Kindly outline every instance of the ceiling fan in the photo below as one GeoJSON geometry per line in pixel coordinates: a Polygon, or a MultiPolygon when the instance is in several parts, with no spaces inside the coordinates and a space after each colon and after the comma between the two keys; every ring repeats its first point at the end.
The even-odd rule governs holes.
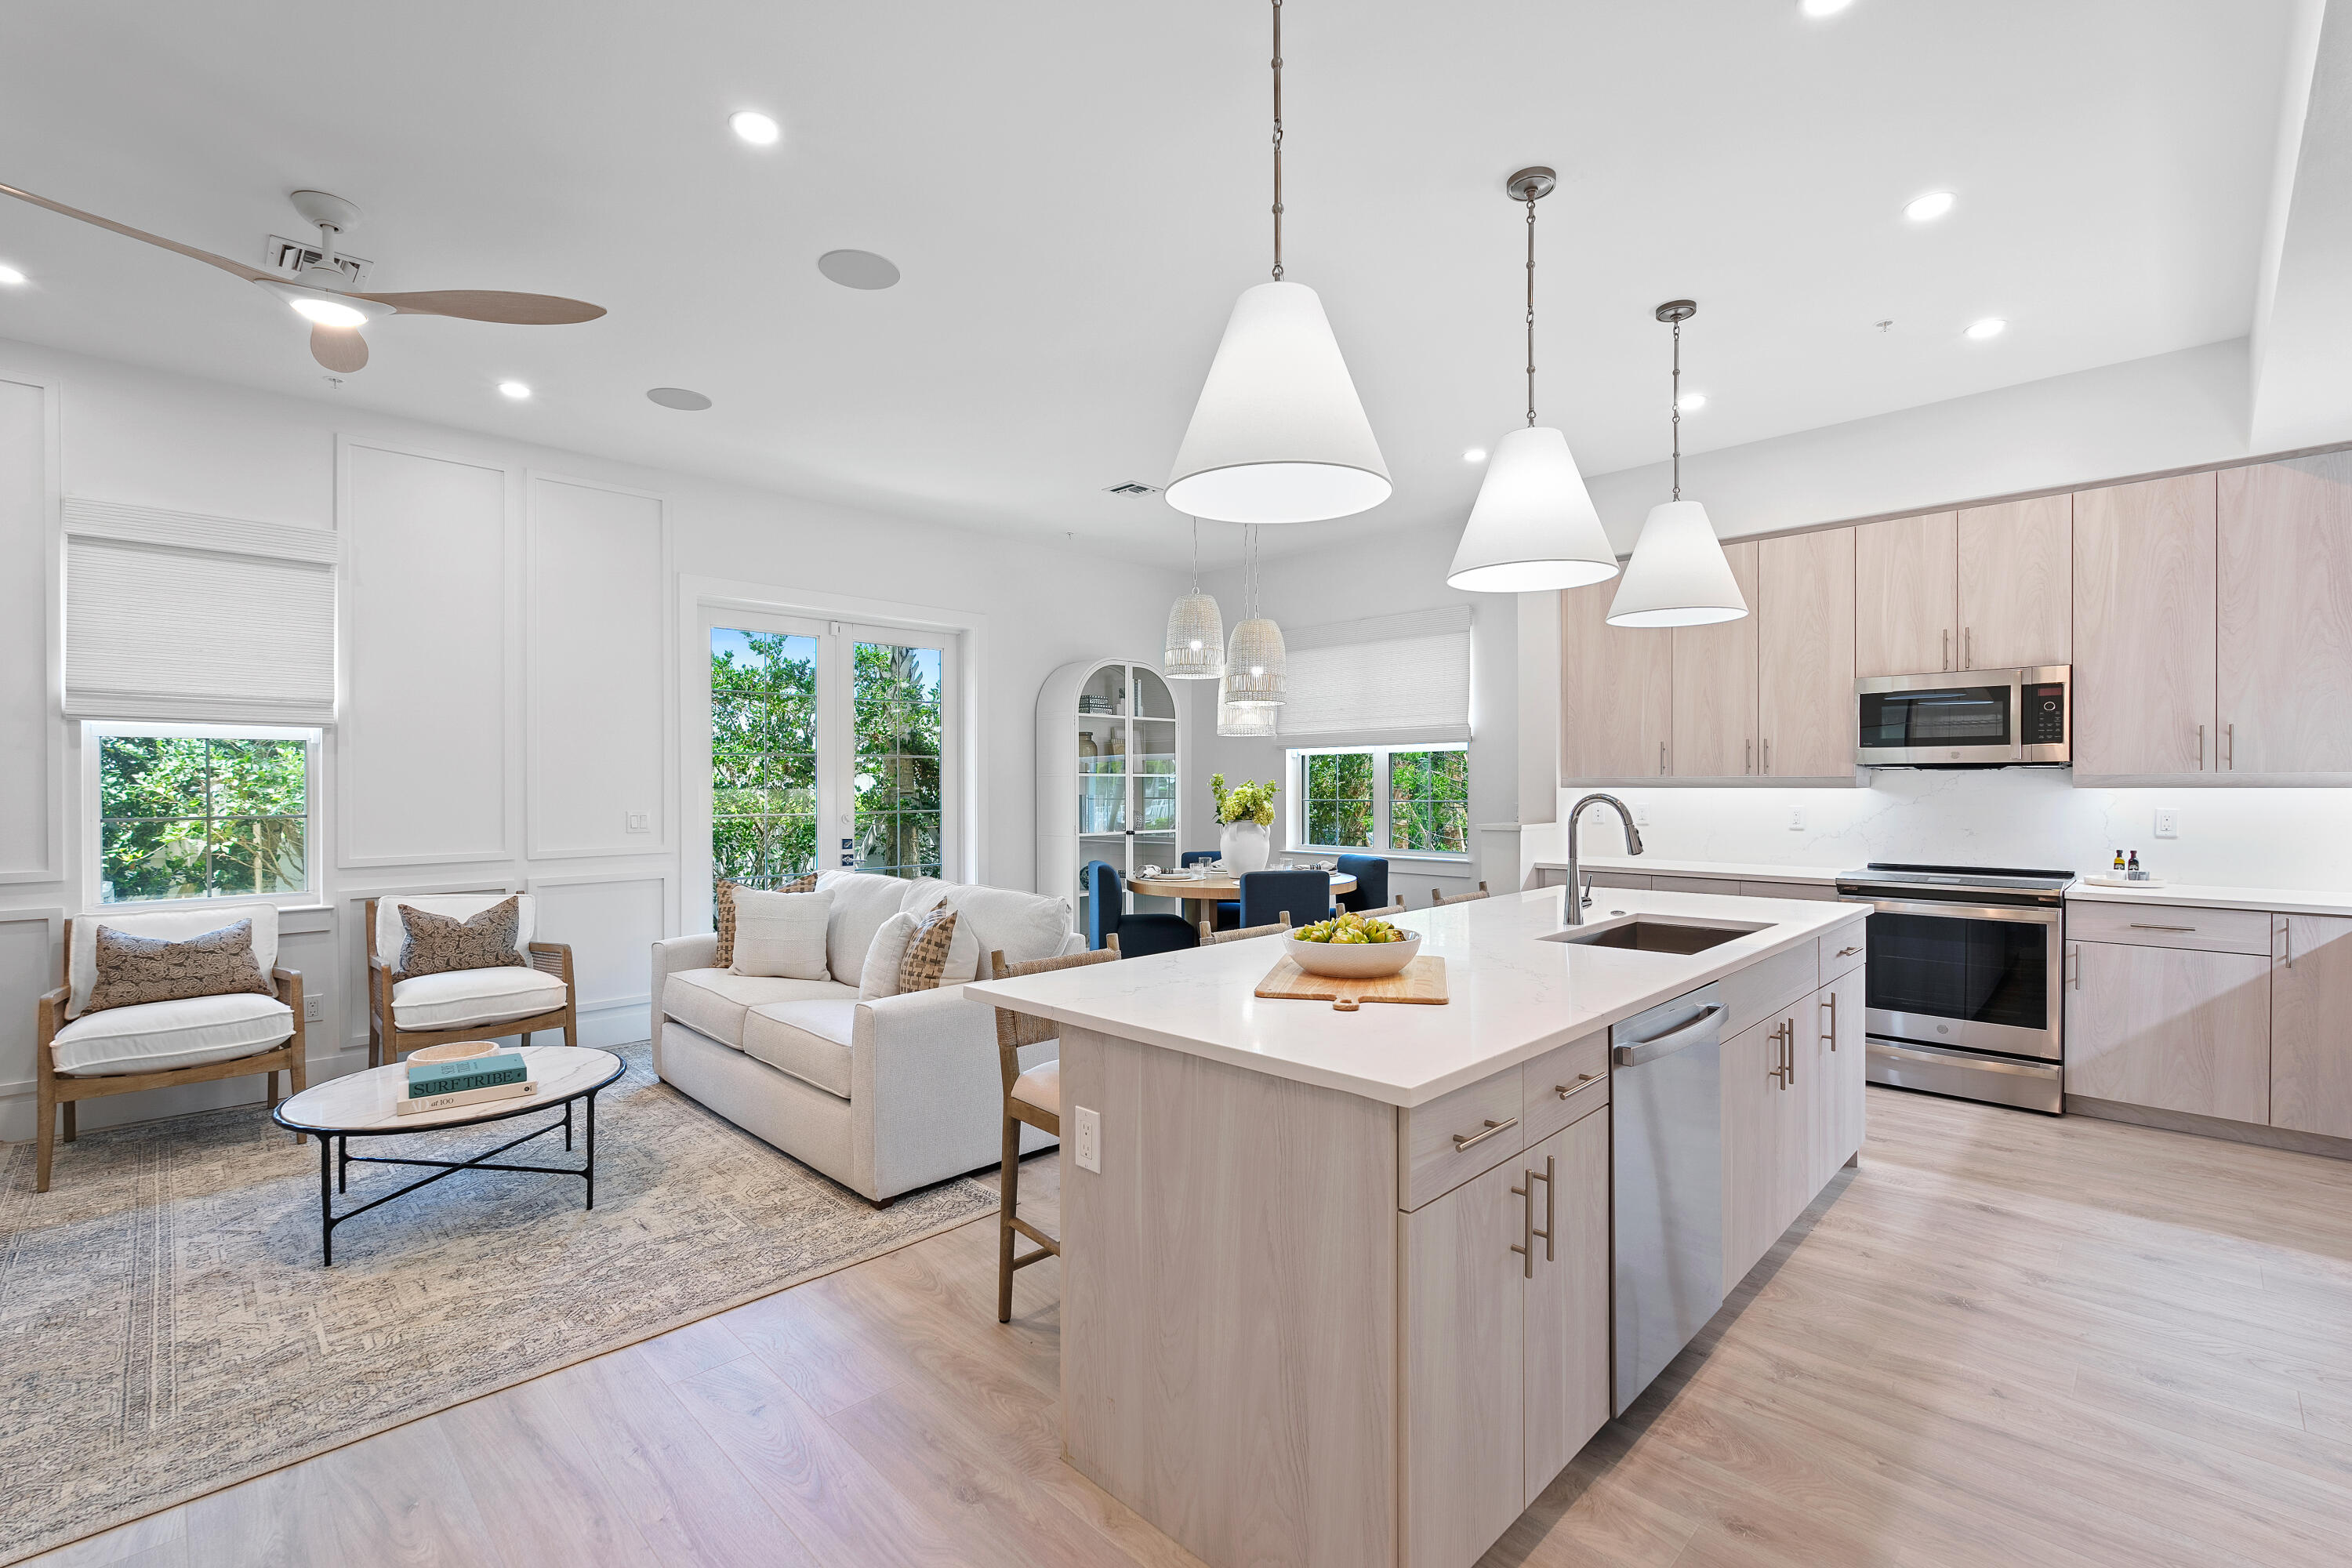
{"type": "Polygon", "coordinates": [[[291,203],[305,220],[319,226],[320,257],[290,278],[126,226],[2,184],[0,192],[59,214],[192,258],[269,289],[311,323],[310,346],[313,356],[325,368],[341,374],[358,371],[367,364],[370,353],[359,329],[373,321],[396,314],[422,314],[509,324],[569,324],[592,321],[607,313],[603,307],[556,296],[506,291],[465,289],[397,293],[362,293],[349,287],[352,280],[336,263],[336,237],[355,224],[361,213],[353,204],[324,192],[300,189],[290,194],[291,203]]]}

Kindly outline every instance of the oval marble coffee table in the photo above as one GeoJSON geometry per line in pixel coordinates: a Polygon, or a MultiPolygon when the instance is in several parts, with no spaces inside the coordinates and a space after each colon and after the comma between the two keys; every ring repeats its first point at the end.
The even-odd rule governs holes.
{"type": "Polygon", "coordinates": [[[404,1066],[393,1064],[331,1079],[279,1103],[272,1120],[289,1130],[316,1135],[320,1150],[320,1205],[323,1264],[331,1267],[333,1227],[464,1169],[579,1175],[586,1181],[586,1208],[593,1208],[594,1106],[596,1094],[622,1076],[626,1065],[612,1051],[564,1047],[526,1047],[523,1051],[534,1093],[410,1115],[399,1115],[394,1107],[406,1093],[404,1066]],[[352,1138],[391,1138],[492,1122],[560,1107],[562,1117],[467,1161],[350,1155],[347,1145],[352,1138]],[[332,1211],[333,1193],[347,1190],[348,1165],[352,1162],[433,1167],[436,1173],[339,1215],[332,1211]],[[584,1165],[579,1168],[494,1163],[494,1156],[561,1129],[567,1152],[572,1148],[574,1101],[584,1101],[584,1165]]]}

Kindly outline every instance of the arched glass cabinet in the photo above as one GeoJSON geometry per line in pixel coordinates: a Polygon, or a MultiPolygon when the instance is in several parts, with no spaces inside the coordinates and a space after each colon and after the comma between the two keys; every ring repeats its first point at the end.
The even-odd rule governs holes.
{"type": "MultiPolygon", "coordinates": [[[[1079,930],[1087,930],[1087,910],[1079,875],[1086,863],[1100,858],[1130,879],[1145,866],[1173,867],[1178,863],[1182,838],[1181,767],[1186,722],[1173,688],[1150,660],[1103,660],[1064,665],[1044,682],[1037,703],[1037,889],[1071,897],[1079,930]]],[[[1176,911],[1174,900],[1129,896],[1129,912],[1176,911]]]]}

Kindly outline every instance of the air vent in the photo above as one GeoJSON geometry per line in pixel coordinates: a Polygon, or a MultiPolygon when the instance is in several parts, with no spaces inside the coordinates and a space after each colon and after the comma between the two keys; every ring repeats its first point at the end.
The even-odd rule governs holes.
{"type": "MultiPolygon", "coordinates": [[[[320,260],[323,253],[316,241],[301,242],[273,235],[268,238],[263,258],[265,266],[289,278],[320,260]]],[[[365,284],[372,270],[373,261],[339,252],[336,258],[336,267],[344,273],[350,286],[356,288],[365,284]]]]}
{"type": "Polygon", "coordinates": [[[1158,493],[1160,488],[1138,481],[1126,481],[1105,488],[1108,493],[1125,496],[1142,496],[1158,493]]]}

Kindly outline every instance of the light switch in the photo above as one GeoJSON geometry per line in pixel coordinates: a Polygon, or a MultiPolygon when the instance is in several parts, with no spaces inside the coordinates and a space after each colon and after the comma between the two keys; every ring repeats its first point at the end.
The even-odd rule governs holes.
{"type": "Polygon", "coordinates": [[[650,813],[644,811],[629,811],[625,815],[625,831],[629,833],[646,833],[650,831],[650,813]]]}
{"type": "Polygon", "coordinates": [[[2159,839],[2178,839],[2179,828],[2179,808],[2168,807],[2158,807],[2154,814],[2154,837],[2159,839]]]}
{"type": "Polygon", "coordinates": [[[1073,1128],[1075,1162],[1080,1169],[1097,1173],[1101,1172],[1101,1129],[1098,1110],[1077,1106],[1075,1110],[1073,1128]]]}

